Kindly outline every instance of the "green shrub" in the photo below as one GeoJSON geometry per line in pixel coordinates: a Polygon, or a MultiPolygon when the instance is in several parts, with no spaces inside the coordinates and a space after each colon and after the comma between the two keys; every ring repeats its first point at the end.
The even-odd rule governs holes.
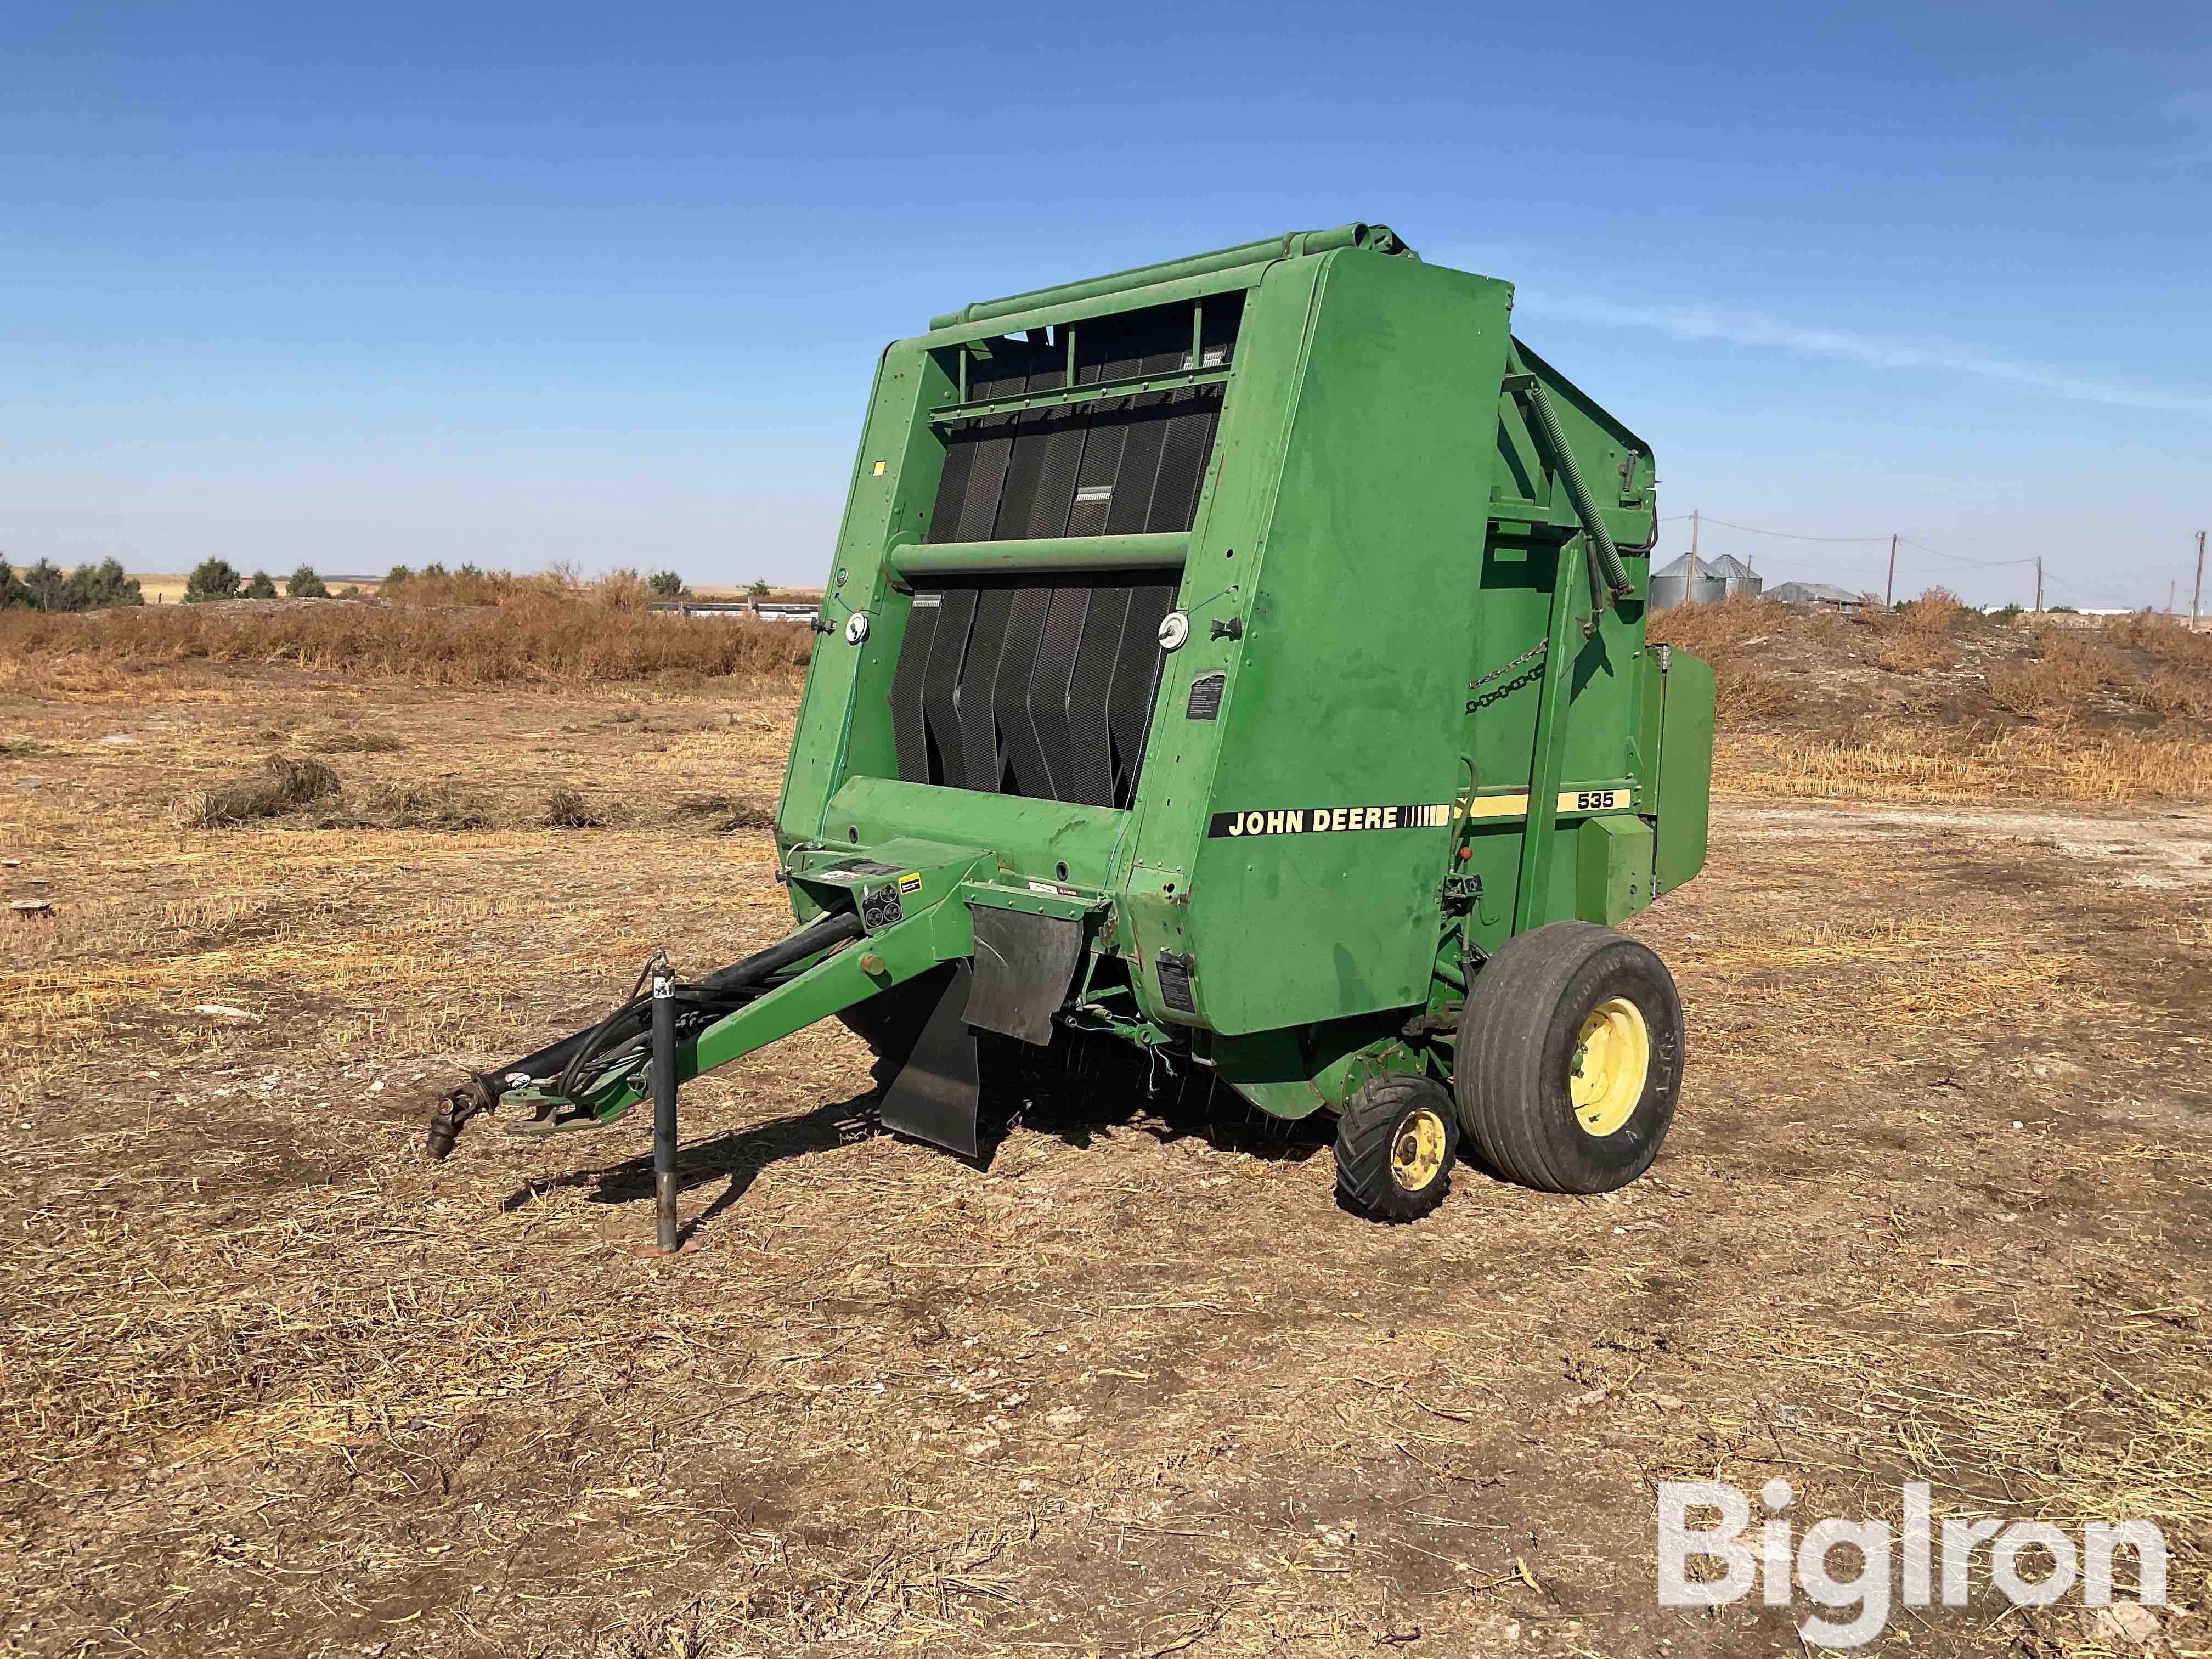
{"type": "Polygon", "coordinates": [[[72,609],[89,610],[143,605],[141,582],[127,574],[118,562],[110,557],[96,567],[82,564],[72,572],[68,584],[72,609]]]}
{"type": "Polygon", "coordinates": [[[647,580],[647,586],[654,597],[665,599],[678,599],[685,596],[689,591],[683,579],[677,572],[663,570],[652,574],[647,580]]]}
{"type": "Polygon", "coordinates": [[[21,582],[29,592],[31,608],[49,611],[70,609],[65,594],[67,578],[58,567],[41,557],[24,571],[21,582]]]}
{"type": "Polygon", "coordinates": [[[210,558],[196,566],[188,577],[184,599],[188,604],[226,600],[237,597],[241,579],[238,572],[228,562],[219,558],[210,558]]]}
{"type": "Polygon", "coordinates": [[[331,594],[326,584],[310,566],[302,563],[286,581],[285,592],[289,598],[330,598],[331,594]]]}
{"type": "Polygon", "coordinates": [[[84,564],[65,575],[47,560],[40,560],[18,578],[3,563],[0,563],[0,608],[25,608],[52,611],[77,611],[143,604],[139,581],[127,575],[116,560],[110,558],[95,566],[84,564]]]}

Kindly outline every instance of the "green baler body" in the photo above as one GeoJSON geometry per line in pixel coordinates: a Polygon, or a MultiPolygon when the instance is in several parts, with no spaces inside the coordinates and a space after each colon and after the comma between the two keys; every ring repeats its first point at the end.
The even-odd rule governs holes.
{"type": "Polygon", "coordinates": [[[1512,338],[1508,283],[1419,262],[1380,228],[1352,227],[1253,245],[957,312],[885,349],[875,380],[776,818],[777,840],[802,921],[833,902],[832,887],[907,881],[906,914],[922,898],[1080,922],[1084,956],[1074,982],[1130,1041],[1174,1043],[1280,1115],[1339,1104],[1361,1070],[1419,1065],[1400,1034],[1463,997],[1466,973],[1515,933],[1568,916],[1613,922],[1696,872],[1704,855],[1712,709],[1711,672],[1687,654],[1644,644],[1644,601],[1656,513],[1650,448],[1512,338]],[[1583,525],[1529,416],[1531,382],[1548,398],[1607,532],[1626,553],[1630,592],[1595,607],[1583,525]],[[1085,365],[1085,337],[1119,339],[1138,313],[1149,337],[1184,326],[1188,347],[1085,365]],[[1146,456],[1150,510],[1135,518],[1133,466],[1075,462],[1181,417],[1146,456]],[[1154,610],[1171,603],[1188,635],[1157,643],[1154,610]],[[1111,720],[1072,705],[1113,684],[1111,720]],[[1030,504],[1054,488],[1074,492],[1048,514],[1030,504]],[[986,465],[1005,469],[996,496],[974,483],[986,465]]]}

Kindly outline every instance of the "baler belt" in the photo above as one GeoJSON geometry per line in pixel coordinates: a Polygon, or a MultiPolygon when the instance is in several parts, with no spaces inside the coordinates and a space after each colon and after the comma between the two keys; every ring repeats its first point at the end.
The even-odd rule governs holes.
{"type": "Polygon", "coordinates": [[[927,726],[923,701],[924,676],[935,632],[942,613],[942,597],[933,593],[923,602],[915,604],[910,613],[890,695],[896,750],[902,758],[902,775],[906,775],[902,759],[909,755],[921,757],[917,769],[923,776],[929,775],[927,726]]]}
{"type": "Polygon", "coordinates": [[[1108,702],[1119,645],[1127,622],[1131,589],[1127,583],[1095,588],[1079,646],[1066,702],[1072,735],[1067,771],[1073,783],[1068,798],[1079,804],[1114,805],[1114,762],[1110,749],[1108,702]]]}
{"type": "Polygon", "coordinates": [[[1177,576],[1165,571],[1052,577],[951,577],[918,592],[889,693],[899,773],[902,781],[1103,806],[1126,806],[1133,797],[1158,684],[1160,623],[1174,604],[1177,576]]]}
{"type": "MultiPolygon", "coordinates": [[[[1078,572],[1026,574],[915,574],[915,599],[889,693],[899,776],[905,781],[1101,806],[1126,806],[1133,797],[1161,673],[1158,629],[1174,604],[1179,574],[1162,568],[1078,572]]],[[[1216,435],[1224,383],[956,421],[943,428],[947,453],[925,545],[1178,535],[1192,530],[1216,435]]],[[[1074,323],[1075,379],[1079,386],[1231,362],[1243,296],[1207,296],[1196,332],[1189,305],[1158,307],[1074,323]]],[[[979,345],[965,392],[973,400],[1063,388],[1068,362],[1065,338],[1032,337],[979,345]]]]}
{"type": "Polygon", "coordinates": [[[1026,702],[1030,723],[1036,737],[1042,769],[1034,779],[1023,774],[1024,793],[1060,800],[1073,800],[1073,724],[1067,708],[1075,661],[1093,594],[1089,586],[1063,586],[1052,589],[1048,614],[1042,628],[1026,702]]]}
{"type": "Polygon", "coordinates": [[[954,695],[962,737],[962,775],[965,787],[996,791],[1000,775],[998,726],[994,707],[1000,665],[1008,639],[1008,623],[1015,592],[1009,586],[996,585],[979,591],[969,649],[954,695]]]}
{"type": "Polygon", "coordinates": [[[994,696],[1000,747],[997,759],[1000,792],[1018,793],[1022,779],[1048,780],[1050,774],[1031,708],[1030,692],[1036,681],[1048,614],[1054,598],[1054,589],[1040,585],[1014,590],[1006,626],[1006,638],[999,664],[994,696]]]}
{"type": "MultiPolygon", "coordinates": [[[[1182,532],[1192,528],[1224,389],[1214,384],[1017,414],[987,416],[953,422],[943,431],[947,451],[927,537],[930,543],[1051,539],[1061,537],[1182,532]]],[[[1206,302],[1202,345],[1194,363],[1189,307],[1168,306],[1076,324],[1078,386],[1231,362],[1242,296],[1218,296],[1206,302]]],[[[993,378],[975,380],[968,388],[972,399],[1061,389],[1066,375],[1065,348],[1056,343],[1008,340],[994,343],[993,378]]]]}
{"type": "Polygon", "coordinates": [[[939,620],[927,647],[927,656],[921,677],[921,705],[927,733],[927,753],[937,775],[926,780],[957,787],[965,786],[964,751],[957,720],[957,694],[980,592],[973,587],[948,589],[942,594],[939,620]]]}

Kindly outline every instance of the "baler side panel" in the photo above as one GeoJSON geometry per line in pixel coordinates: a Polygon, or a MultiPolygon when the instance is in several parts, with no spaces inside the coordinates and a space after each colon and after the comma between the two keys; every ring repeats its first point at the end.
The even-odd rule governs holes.
{"type": "MultiPolygon", "coordinates": [[[[1276,495],[1259,551],[1241,664],[1222,710],[1209,822],[1200,825],[1191,902],[1199,1013],[1216,1030],[1233,1035],[1417,1005],[1427,1000],[1459,757],[1492,467],[1497,392],[1505,358],[1510,289],[1492,279],[1355,252],[1327,257],[1276,495]],[[1229,833],[1238,814],[1279,812],[1284,827],[1262,816],[1256,834],[1229,833]]],[[[1288,343],[1251,332],[1273,323],[1264,284],[1242,343],[1245,372],[1288,343]]],[[[1186,592],[1210,587],[1191,571],[1186,592]]]]}
{"type": "MultiPolygon", "coordinates": [[[[1519,343],[1521,362],[1543,380],[1558,422],[1622,556],[1634,592],[1607,610],[1596,639],[1580,643],[1575,663],[1575,696],[1568,728],[1563,777],[1570,784],[1605,783],[1633,776],[1632,741],[1641,709],[1645,600],[1649,586],[1650,555],[1634,551],[1650,542],[1655,513],[1650,449],[1543,360],[1519,343]]],[[[1572,520],[1564,488],[1554,483],[1551,491],[1561,516],[1572,520]]],[[[1586,557],[1579,536],[1566,550],[1577,561],[1586,557]]],[[[1578,615],[1589,608],[1586,582],[1578,591],[1578,615]]]]}
{"type": "Polygon", "coordinates": [[[826,574],[823,616],[836,630],[817,636],[808,669],[775,821],[780,848],[821,836],[830,802],[848,775],[897,776],[897,765],[889,695],[912,599],[890,585],[886,550],[896,538],[919,539],[925,528],[944,465],[945,447],[929,428],[928,411],[956,396],[956,388],[928,351],[911,340],[895,342],[884,354],[871,398],[832,568],[826,574]],[[841,627],[853,611],[867,615],[868,635],[858,647],[848,642],[841,627]]]}
{"type": "MultiPolygon", "coordinates": [[[[1471,938],[1483,950],[1495,950],[1513,933],[1524,839],[1530,825],[1564,839],[1551,860],[1547,890],[1527,908],[1528,927],[1619,906],[1620,896],[1585,896],[1580,846],[1583,801],[1618,803],[1604,809],[1626,812],[1632,799],[1650,812],[1640,729],[1646,662],[1644,641],[1648,552],[1656,510],[1650,448],[1522,345],[1522,362],[1544,380],[1561,429],[1623,555],[1633,592],[1607,608],[1593,635],[1584,638],[1579,620],[1591,607],[1583,546],[1562,487],[1538,462],[1519,404],[1510,392],[1499,404],[1496,438],[1500,472],[1492,495],[1549,504],[1548,522],[1499,512],[1486,543],[1474,678],[1486,677],[1546,637],[1561,557],[1571,562],[1573,615],[1559,797],[1547,810],[1525,799],[1532,775],[1544,662],[1542,658],[1479,686],[1469,699],[1464,739],[1479,796],[1521,798],[1515,811],[1473,816],[1466,872],[1480,878],[1483,891],[1468,921],[1471,938]]],[[[1635,907],[1648,901],[1648,883],[1635,907]]]]}
{"type": "Polygon", "coordinates": [[[1169,1000],[1159,981],[1158,951],[1184,951],[1190,875],[1205,836],[1215,771],[1244,665],[1240,630],[1249,629],[1263,532],[1277,500],[1323,265],[1318,259],[1298,259],[1270,266],[1263,283],[1245,295],[1235,373],[1226,396],[1176,600],[1192,624],[1186,644],[1164,658],[1146,765],[1113,876],[1122,899],[1123,947],[1143,1010],[1154,1018],[1193,1024],[1194,1012],[1169,1000]],[[1198,686],[1208,680],[1207,695],[1193,702],[1198,686]]]}
{"type": "Polygon", "coordinates": [[[1662,771],[1656,794],[1655,893],[1667,891],[1692,878],[1703,868],[1707,849],[1711,777],[1715,720],[1715,681],[1711,666],[1689,652],[1672,647],[1662,680],[1661,739],[1662,771]]]}

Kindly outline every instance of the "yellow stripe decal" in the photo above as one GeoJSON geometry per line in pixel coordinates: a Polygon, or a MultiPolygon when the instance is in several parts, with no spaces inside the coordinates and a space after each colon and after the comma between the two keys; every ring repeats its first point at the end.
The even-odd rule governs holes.
{"type": "MultiPolygon", "coordinates": [[[[1558,796],[1556,811],[1563,813],[1591,812],[1627,810],[1632,804],[1632,791],[1624,788],[1562,791],[1558,796]]],[[[1462,796],[1460,805],[1472,819],[1527,817],[1528,796],[1523,793],[1510,795],[1477,796],[1470,802],[1462,796]]]]}

